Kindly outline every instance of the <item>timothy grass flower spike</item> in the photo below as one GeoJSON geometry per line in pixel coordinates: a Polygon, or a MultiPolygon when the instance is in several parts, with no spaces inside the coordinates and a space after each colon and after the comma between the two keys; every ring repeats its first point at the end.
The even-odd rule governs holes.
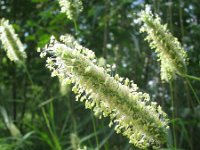
{"type": "Polygon", "coordinates": [[[58,0],[59,4],[61,8],[61,12],[66,14],[68,18],[68,19],[72,20],[76,20],[79,14],[83,9],[82,2],[81,0],[58,0]]]}
{"type": "Polygon", "coordinates": [[[149,147],[157,148],[166,141],[166,137],[168,125],[168,120],[166,115],[156,103],[150,101],[150,97],[147,93],[139,92],[137,85],[132,81],[118,76],[120,75],[111,76],[106,68],[101,67],[97,65],[97,59],[92,51],[82,46],[70,35],[65,35],[61,37],[59,42],[52,37],[48,47],[44,48],[42,53],[50,55],[47,60],[47,66],[52,72],[53,76],[59,76],[65,84],[69,83],[73,83],[72,91],[76,94],[76,100],[85,103],[85,107],[93,110],[95,115],[100,118],[105,117],[110,117],[110,122],[109,126],[113,125],[117,133],[120,133],[129,138],[130,142],[142,149],[149,147]]]}
{"type": "Polygon", "coordinates": [[[155,49],[155,53],[156,52],[158,57],[158,61],[160,61],[161,65],[161,79],[164,81],[168,82],[176,77],[176,74],[185,74],[186,72],[187,56],[186,52],[182,47],[180,43],[177,38],[176,38],[171,34],[167,28],[167,25],[162,25],[161,23],[161,19],[156,15],[154,16],[150,10],[146,8],[146,10],[141,12],[140,19],[143,23],[143,25],[140,30],[142,32],[146,32],[147,34],[146,40],[149,42],[150,48],[155,49]]]}
{"type": "Polygon", "coordinates": [[[14,29],[13,29],[12,25],[9,24],[9,21],[3,18],[3,19],[0,20],[0,40],[3,46],[7,53],[8,58],[12,61],[17,62],[23,61],[26,57],[27,57],[25,52],[24,49],[23,45],[18,37],[15,33],[14,29]]]}

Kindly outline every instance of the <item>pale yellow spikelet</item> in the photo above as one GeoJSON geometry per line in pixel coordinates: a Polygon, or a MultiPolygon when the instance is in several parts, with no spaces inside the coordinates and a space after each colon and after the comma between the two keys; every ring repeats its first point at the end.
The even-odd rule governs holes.
{"type": "Polygon", "coordinates": [[[117,133],[120,133],[129,138],[130,142],[140,148],[144,149],[148,147],[159,148],[159,146],[165,142],[168,128],[166,115],[156,103],[150,101],[150,96],[146,93],[140,92],[136,84],[127,78],[125,79],[116,74],[115,76],[110,76],[110,71],[116,67],[115,65],[111,66],[107,64],[107,68],[98,66],[98,62],[93,52],[77,43],[71,35],[60,36],[62,42],[56,41],[53,36],[47,47],[43,49],[43,56],[47,54],[51,56],[47,60],[47,66],[52,72],[53,76],[57,76],[64,79],[63,82],[68,83],[73,83],[72,91],[76,94],[76,100],[85,103],[85,107],[93,110],[95,115],[100,118],[105,117],[110,117],[110,122],[109,126],[113,125],[117,133]]]}
{"type": "Polygon", "coordinates": [[[26,57],[26,53],[25,53],[23,45],[18,37],[15,33],[14,29],[13,29],[12,25],[9,24],[9,21],[3,18],[3,19],[0,20],[0,40],[2,44],[4,49],[6,50],[8,58],[12,61],[17,62],[23,61],[26,57]]]}
{"type": "Polygon", "coordinates": [[[61,12],[66,14],[68,18],[68,19],[72,20],[76,20],[79,14],[83,9],[82,1],[80,0],[58,0],[59,4],[61,8],[61,12]]]}
{"type": "Polygon", "coordinates": [[[142,25],[140,32],[146,32],[147,34],[146,40],[148,41],[151,48],[154,49],[157,54],[158,58],[158,61],[162,62],[161,63],[161,79],[164,81],[168,82],[176,77],[175,75],[177,74],[181,75],[186,73],[187,57],[186,51],[183,48],[177,38],[172,35],[167,28],[167,26],[161,24],[161,19],[156,15],[154,16],[150,10],[146,8],[146,10],[141,12],[140,19],[143,23],[143,27],[142,25]]]}

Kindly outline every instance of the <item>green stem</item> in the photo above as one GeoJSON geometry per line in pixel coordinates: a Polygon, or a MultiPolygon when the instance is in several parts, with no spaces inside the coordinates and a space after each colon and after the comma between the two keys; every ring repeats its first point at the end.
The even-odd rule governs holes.
{"type": "Polygon", "coordinates": [[[196,93],[189,80],[187,78],[186,81],[188,84],[194,95],[198,103],[200,104],[200,101],[196,93]]]}
{"type": "Polygon", "coordinates": [[[47,114],[43,106],[42,108],[42,113],[44,117],[46,124],[47,127],[49,131],[52,138],[53,143],[54,142],[56,150],[62,150],[62,149],[57,136],[53,131],[50,124],[49,120],[47,116],[47,114]]]}
{"type": "Polygon", "coordinates": [[[184,75],[180,75],[186,78],[192,79],[195,80],[200,81],[200,77],[193,76],[185,74],[184,75]]]}
{"type": "Polygon", "coordinates": [[[77,20],[73,20],[74,25],[76,33],[78,32],[78,27],[76,21],[77,20]]]}
{"type": "Polygon", "coordinates": [[[108,140],[112,135],[114,132],[114,130],[111,130],[110,132],[104,139],[97,148],[94,149],[97,150],[101,149],[101,148],[108,140]]]}
{"type": "Polygon", "coordinates": [[[29,72],[25,63],[22,64],[24,68],[28,78],[31,84],[33,85],[32,77],[31,76],[29,72]]]}
{"type": "Polygon", "coordinates": [[[71,100],[71,95],[70,93],[67,97],[67,99],[69,99],[67,102],[67,106],[69,111],[71,122],[72,120],[72,129],[74,133],[77,133],[77,124],[75,114],[73,108],[74,108],[72,104],[71,103],[70,98],[71,100]]]}
{"type": "MultiPolygon", "coordinates": [[[[22,65],[24,68],[29,81],[30,81],[30,83],[33,87],[34,84],[32,80],[32,78],[27,68],[27,64],[26,66],[25,62],[22,62],[22,65]]],[[[23,120],[24,116],[24,115],[26,112],[26,104],[27,102],[25,98],[22,106],[21,116],[21,120],[23,120]]],[[[26,92],[25,90],[24,97],[26,97],[26,92]]]]}
{"type": "Polygon", "coordinates": [[[99,145],[97,133],[96,128],[95,119],[93,115],[92,116],[92,122],[95,135],[95,138],[97,147],[99,147],[99,145]]]}
{"type": "Polygon", "coordinates": [[[173,137],[174,146],[175,150],[176,150],[176,140],[175,125],[175,111],[174,107],[175,109],[174,102],[173,87],[172,82],[169,83],[170,87],[170,95],[171,99],[172,113],[172,118],[173,122],[172,123],[173,137]]]}

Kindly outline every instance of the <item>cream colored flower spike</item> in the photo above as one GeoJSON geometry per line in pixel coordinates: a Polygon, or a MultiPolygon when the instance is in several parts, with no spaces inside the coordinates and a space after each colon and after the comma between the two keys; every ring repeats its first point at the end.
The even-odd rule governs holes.
{"type": "Polygon", "coordinates": [[[66,14],[68,18],[68,19],[72,20],[76,20],[79,14],[83,9],[82,2],[81,0],[58,0],[59,4],[61,8],[61,12],[66,14]]]}
{"type": "Polygon", "coordinates": [[[146,40],[149,42],[150,48],[155,49],[156,54],[157,52],[158,59],[161,63],[161,79],[164,81],[168,82],[173,79],[174,79],[176,74],[185,74],[186,72],[187,56],[186,52],[182,47],[180,43],[177,38],[172,35],[168,30],[166,25],[162,25],[160,19],[156,14],[155,18],[149,9],[145,9],[147,10],[141,12],[140,19],[143,23],[143,27],[142,25],[140,32],[146,32],[147,34],[146,40]]]}
{"type": "Polygon", "coordinates": [[[24,48],[20,40],[16,34],[13,28],[9,23],[9,21],[3,18],[3,19],[0,20],[0,40],[2,44],[4,49],[6,50],[8,58],[12,61],[13,61],[17,62],[22,61],[26,58],[26,54],[24,50],[24,48]]]}
{"type": "MultiPolygon", "coordinates": [[[[52,72],[52,76],[57,76],[62,79],[64,84],[68,84],[72,83],[74,85],[72,89],[76,95],[76,100],[85,103],[85,107],[93,110],[95,115],[99,117],[110,117],[110,122],[109,126],[113,125],[117,133],[121,133],[129,139],[131,143],[140,148],[144,149],[148,147],[152,147],[155,149],[165,142],[167,134],[168,122],[166,115],[155,102],[151,102],[148,94],[139,91],[137,85],[128,79],[121,78],[117,73],[115,76],[110,76],[110,69],[108,69],[98,66],[94,52],[82,46],[70,35],[65,35],[60,38],[61,42],[56,41],[52,36],[50,43],[43,50],[41,56],[50,55],[47,59],[47,63],[46,65],[52,72]]],[[[115,66],[111,66],[112,70],[115,66]]]]}

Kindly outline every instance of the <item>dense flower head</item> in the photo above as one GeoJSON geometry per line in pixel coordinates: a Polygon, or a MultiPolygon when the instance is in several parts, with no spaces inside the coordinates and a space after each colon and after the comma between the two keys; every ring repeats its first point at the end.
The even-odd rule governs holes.
{"type": "Polygon", "coordinates": [[[24,48],[20,40],[17,35],[16,35],[14,30],[12,26],[13,25],[10,25],[8,20],[4,19],[1,19],[0,22],[0,40],[3,46],[7,53],[8,58],[12,61],[13,61],[17,62],[22,61],[26,58],[26,54],[24,50],[24,48]]]}
{"type": "Polygon", "coordinates": [[[83,9],[82,2],[81,0],[58,0],[59,2],[59,4],[61,8],[61,12],[66,14],[68,18],[68,19],[72,20],[76,20],[79,14],[83,9]]]}
{"type": "Polygon", "coordinates": [[[158,16],[158,15],[154,16],[150,10],[146,9],[146,10],[141,12],[140,19],[143,23],[143,27],[142,25],[140,32],[146,32],[147,34],[146,40],[150,43],[150,47],[156,51],[158,57],[158,61],[162,62],[161,63],[161,79],[168,82],[175,77],[176,74],[185,74],[186,72],[187,56],[186,52],[182,47],[180,43],[177,38],[176,38],[171,34],[167,28],[167,25],[163,25],[161,24],[161,20],[158,16]]]}
{"type": "Polygon", "coordinates": [[[112,77],[110,71],[116,66],[110,66],[110,68],[104,68],[97,65],[98,62],[94,52],[82,46],[70,35],[60,36],[60,41],[55,40],[52,36],[50,43],[42,50],[41,56],[49,55],[46,66],[52,71],[52,76],[57,76],[63,80],[63,84],[68,84],[73,83],[72,91],[76,94],[76,100],[85,103],[85,107],[93,110],[95,115],[100,118],[109,116],[111,120],[109,126],[114,125],[117,133],[121,133],[125,136],[129,138],[130,142],[140,148],[144,149],[148,147],[152,147],[155,149],[165,142],[168,127],[167,123],[166,114],[162,111],[161,107],[156,104],[156,102],[151,102],[148,94],[139,91],[137,85],[127,78],[124,79],[117,74],[112,77]]]}

